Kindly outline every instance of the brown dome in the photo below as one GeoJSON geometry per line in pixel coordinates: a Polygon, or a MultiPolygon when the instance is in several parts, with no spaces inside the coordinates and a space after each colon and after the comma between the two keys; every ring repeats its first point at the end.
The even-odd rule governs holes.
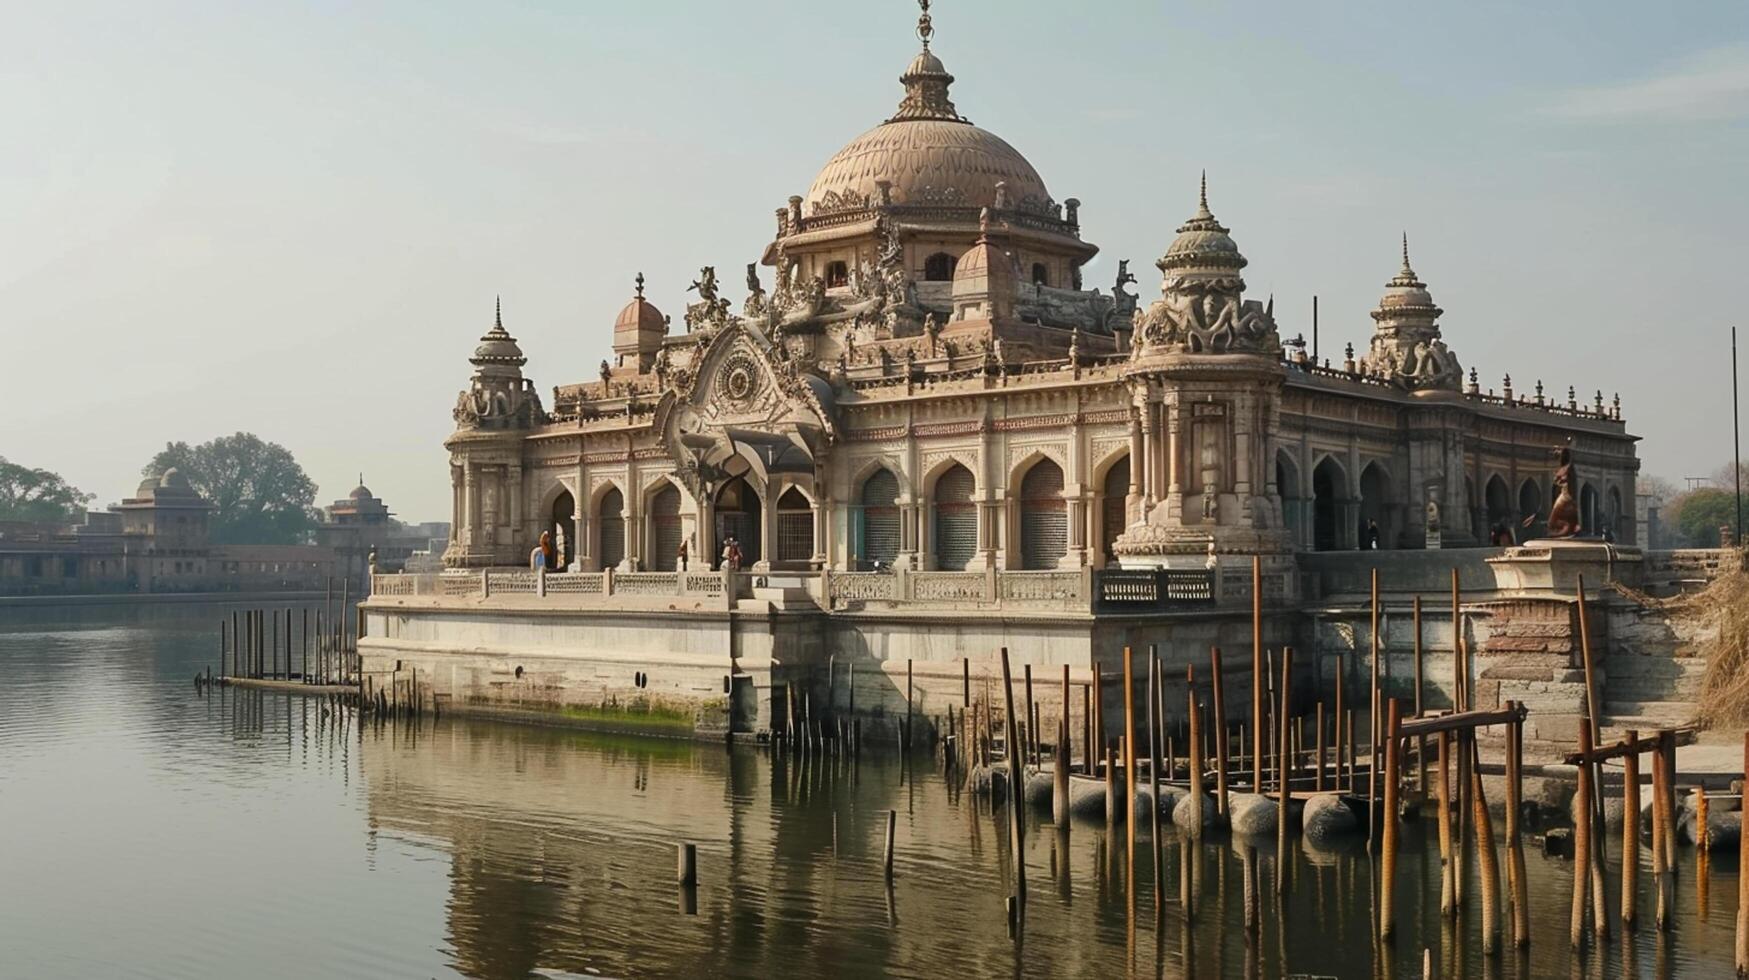
{"type": "Polygon", "coordinates": [[[1041,176],[1021,154],[1001,138],[968,122],[946,119],[907,119],[886,122],[858,136],[831,158],[816,176],[805,198],[815,212],[845,197],[879,200],[878,182],[888,181],[894,204],[940,204],[968,207],[995,206],[997,182],[1005,182],[1010,208],[1030,198],[1041,204],[1050,198],[1041,176]]]}
{"type": "Polygon", "coordinates": [[[619,312],[614,325],[614,334],[635,333],[641,331],[666,332],[664,317],[657,308],[640,295],[636,297],[619,312]]]}

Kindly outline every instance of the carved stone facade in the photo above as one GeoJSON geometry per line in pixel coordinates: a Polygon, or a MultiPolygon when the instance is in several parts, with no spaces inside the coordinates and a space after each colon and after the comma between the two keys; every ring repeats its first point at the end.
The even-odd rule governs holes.
{"type": "Polygon", "coordinates": [[[927,46],[905,71],[899,111],[833,156],[808,190],[777,210],[777,235],[760,257],[773,274],[768,292],[754,263],[738,315],[711,267],[701,271],[680,333],[638,292],[616,320],[613,358],[599,378],[555,387],[549,414],[522,372],[524,357],[499,320],[481,341],[450,439],[455,532],[445,561],[454,568],[522,564],[543,531],[555,536],[567,569],[659,570],[716,567],[732,538],[754,570],[1006,569],[1205,564],[1208,554],[1280,556],[1311,549],[1454,547],[1532,533],[1548,513],[1551,447],[1570,444],[1588,527],[1631,544],[1636,455],[1618,410],[1481,392],[1445,344],[1430,293],[1407,263],[1388,283],[1364,357],[1336,368],[1314,362],[1297,340],[1284,349],[1271,302],[1244,298],[1246,257],[1208,207],[1207,184],[1159,262],[1161,298],[1140,310],[1125,261],[1110,293],[1082,288],[1081,268],[1098,250],[1081,237],[1079,200],[1055,201],[1034,168],[1006,142],[964,120],[947,94],[953,78],[927,46]]]}

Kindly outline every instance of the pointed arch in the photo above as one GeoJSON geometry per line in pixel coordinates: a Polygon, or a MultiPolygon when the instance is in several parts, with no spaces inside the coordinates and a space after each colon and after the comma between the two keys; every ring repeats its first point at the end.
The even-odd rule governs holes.
{"type": "Polygon", "coordinates": [[[1347,469],[1332,455],[1324,454],[1313,468],[1313,546],[1317,551],[1344,550],[1356,547],[1356,538],[1348,524],[1347,515],[1349,495],[1347,469]]]}
{"type": "Polygon", "coordinates": [[[1096,484],[1100,489],[1100,505],[1098,509],[1101,525],[1099,534],[1100,552],[1107,563],[1117,560],[1112,547],[1128,525],[1128,499],[1130,479],[1130,456],[1127,446],[1113,454],[1100,467],[1096,467],[1096,484]]]}
{"type": "Polygon", "coordinates": [[[1026,570],[1055,569],[1067,553],[1068,532],[1067,521],[1067,506],[1064,496],[1065,479],[1062,467],[1049,457],[1040,454],[1026,469],[1016,489],[1019,522],[1020,568],[1026,570]]]}
{"type": "Polygon", "coordinates": [[[930,506],[933,534],[932,549],[937,570],[965,570],[978,550],[978,507],[976,501],[976,482],[971,470],[959,462],[950,462],[939,470],[929,484],[930,506]]]}
{"type": "Polygon", "coordinates": [[[1372,546],[1376,535],[1376,544],[1379,549],[1393,548],[1397,542],[1393,519],[1397,503],[1392,476],[1383,461],[1374,459],[1363,466],[1358,483],[1360,507],[1360,543],[1363,548],[1372,546]]]}
{"type": "Polygon", "coordinates": [[[1275,485],[1281,504],[1282,525],[1296,545],[1305,545],[1306,501],[1302,488],[1301,472],[1298,461],[1292,452],[1281,446],[1275,454],[1275,485]]]}
{"type": "Polygon", "coordinates": [[[890,567],[895,561],[901,546],[901,516],[898,501],[902,486],[894,470],[877,463],[857,486],[852,524],[852,550],[859,567],[866,569],[879,565],[890,567]]]}
{"type": "Polygon", "coordinates": [[[595,503],[600,544],[598,550],[601,565],[604,569],[618,567],[626,558],[626,518],[625,495],[618,485],[610,483],[595,503]]]}
{"type": "Polygon", "coordinates": [[[1544,493],[1538,481],[1533,478],[1526,478],[1520,485],[1518,496],[1518,519],[1525,537],[1542,537],[1546,532],[1546,510],[1544,493]]]}
{"type": "Polygon", "coordinates": [[[650,545],[647,555],[647,568],[658,571],[673,571],[679,568],[679,552],[685,537],[683,516],[684,496],[679,486],[671,479],[665,476],[654,481],[646,488],[644,510],[650,545]]]}

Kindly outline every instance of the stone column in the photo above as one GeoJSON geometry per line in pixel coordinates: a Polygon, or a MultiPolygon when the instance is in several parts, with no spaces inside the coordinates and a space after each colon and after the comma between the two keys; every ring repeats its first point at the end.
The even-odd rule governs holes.
{"type": "Polygon", "coordinates": [[[760,499],[761,526],[760,531],[760,560],[752,565],[754,571],[770,571],[773,562],[776,539],[775,529],[776,517],[776,501],[779,489],[768,482],[765,494],[760,499]]]}
{"type": "Polygon", "coordinates": [[[1144,496],[1143,483],[1145,455],[1140,414],[1132,403],[1128,430],[1130,447],[1129,466],[1129,483],[1125,511],[1125,525],[1137,519],[1144,496]]]}
{"type": "Polygon", "coordinates": [[[479,483],[477,469],[471,462],[463,461],[464,477],[464,523],[458,530],[466,547],[471,548],[477,544],[482,521],[479,483]]]}
{"type": "Polygon", "coordinates": [[[1150,509],[1161,497],[1160,488],[1157,482],[1155,463],[1159,452],[1155,417],[1151,403],[1143,402],[1140,407],[1140,425],[1142,452],[1139,458],[1139,468],[1142,474],[1142,489],[1145,506],[1150,509]]]}
{"type": "MultiPolygon", "coordinates": [[[[507,507],[510,551],[514,554],[519,553],[520,547],[525,543],[524,536],[525,530],[523,524],[524,508],[522,498],[522,470],[519,462],[507,463],[507,493],[509,500],[507,507]]],[[[532,542],[527,545],[532,548],[532,542]]]]}

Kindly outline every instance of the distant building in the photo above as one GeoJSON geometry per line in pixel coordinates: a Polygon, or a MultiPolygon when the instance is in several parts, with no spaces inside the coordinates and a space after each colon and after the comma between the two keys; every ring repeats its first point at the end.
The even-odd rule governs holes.
{"type": "Polygon", "coordinates": [[[397,571],[405,569],[408,559],[417,552],[434,550],[439,556],[447,545],[449,525],[441,522],[407,525],[395,521],[387,505],[364,485],[361,473],[358,485],[344,499],[336,501],[326,509],[326,519],[317,527],[317,543],[335,551],[340,575],[362,582],[370,569],[370,554],[375,551],[378,571],[397,571]]]}
{"type": "Polygon", "coordinates": [[[77,526],[14,522],[0,523],[0,594],[67,594],[275,591],[320,589],[340,573],[334,549],[319,545],[213,545],[210,540],[210,515],[214,509],[176,468],[142,481],[134,495],[104,511],[87,512],[85,523],[77,526]]]}

